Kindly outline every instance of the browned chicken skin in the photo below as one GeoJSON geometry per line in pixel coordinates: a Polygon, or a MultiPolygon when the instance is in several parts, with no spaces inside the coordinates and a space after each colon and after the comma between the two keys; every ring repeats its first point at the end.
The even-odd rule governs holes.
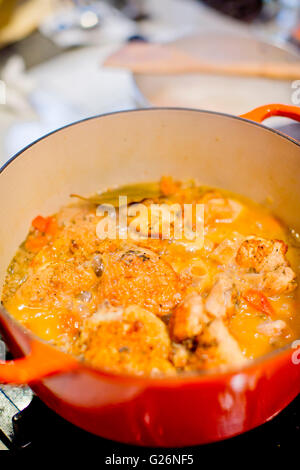
{"type": "Polygon", "coordinates": [[[241,245],[236,256],[236,261],[239,266],[246,268],[259,276],[252,276],[252,281],[255,287],[265,291],[269,294],[273,295],[290,292],[296,288],[296,275],[290,267],[285,255],[288,249],[287,245],[281,240],[269,240],[253,237],[245,240],[241,245]]]}
{"type": "Polygon", "coordinates": [[[184,285],[171,266],[158,255],[152,251],[133,245],[111,253],[105,253],[103,256],[104,270],[99,289],[99,301],[101,302],[107,299],[114,306],[120,305],[127,306],[131,304],[136,304],[160,316],[168,313],[180,302],[184,285]]]}
{"type": "Polygon", "coordinates": [[[282,265],[287,264],[285,256],[288,249],[287,245],[281,240],[269,240],[253,237],[245,240],[239,247],[236,257],[236,262],[241,266],[254,269],[257,272],[274,270],[282,265]]]}
{"type": "Polygon", "coordinates": [[[106,303],[100,307],[96,313],[84,322],[76,348],[75,353],[82,354],[89,363],[97,367],[118,372],[140,374],[171,373],[175,370],[168,360],[171,349],[171,342],[165,324],[152,313],[137,306],[128,307],[124,309],[120,307],[113,307],[106,303]]]}
{"type": "Polygon", "coordinates": [[[189,294],[184,300],[173,312],[170,323],[170,333],[172,338],[176,341],[181,341],[199,335],[207,322],[208,322],[208,318],[205,312],[202,297],[196,294],[189,294]]]}

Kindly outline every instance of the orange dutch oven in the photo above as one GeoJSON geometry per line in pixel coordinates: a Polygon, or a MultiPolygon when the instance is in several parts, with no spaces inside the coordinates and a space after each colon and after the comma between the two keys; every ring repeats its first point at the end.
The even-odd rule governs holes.
{"type": "MultiPolygon", "coordinates": [[[[164,108],[128,111],[91,118],[60,129],[33,143],[11,159],[2,169],[0,176],[0,282],[4,281],[6,269],[18,246],[27,234],[29,223],[37,213],[53,213],[66,203],[70,193],[88,194],[109,186],[145,180],[156,180],[165,173],[181,179],[196,177],[202,184],[221,187],[244,195],[262,203],[268,198],[275,214],[300,233],[300,146],[296,141],[260,124],[266,118],[272,116],[288,116],[300,122],[300,108],[275,104],[261,107],[240,117],[200,110],[164,108]]],[[[241,368],[224,372],[197,373],[170,378],[151,378],[119,375],[95,369],[62,352],[37,338],[19,324],[1,306],[0,313],[0,330],[16,360],[0,363],[0,382],[29,385],[46,404],[60,415],[81,428],[106,438],[122,442],[146,446],[183,446],[201,444],[228,438],[260,425],[275,416],[300,393],[300,359],[299,342],[254,361],[241,368]]]]}

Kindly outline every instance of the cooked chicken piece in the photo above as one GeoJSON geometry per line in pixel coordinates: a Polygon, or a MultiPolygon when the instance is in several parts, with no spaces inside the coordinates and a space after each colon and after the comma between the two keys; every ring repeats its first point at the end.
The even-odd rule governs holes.
{"type": "Polygon", "coordinates": [[[296,276],[292,269],[290,268],[285,256],[288,248],[286,244],[280,240],[270,240],[252,237],[244,241],[241,245],[236,256],[236,261],[238,265],[249,270],[253,270],[255,274],[261,274],[261,276],[253,276],[253,282],[260,288],[270,295],[273,295],[292,291],[296,286],[295,280],[296,276]]]}
{"type": "Polygon", "coordinates": [[[235,339],[230,333],[224,323],[221,319],[215,319],[210,323],[208,327],[208,331],[211,337],[215,339],[217,343],[218,352],[223,361],[230,364],[237,365],[244,363],[246,360],[245,356],[242,353],[237,341],[235,339]]]}
{"type": "Polygon", "coordinates": [[[175,310],[172,315],[169,326],[171,338],[175,341],[180,342],[188,338],[191,338],[200,334],[204,326],[209,320],[204,311],[203,301],[201,296],[196,294],[189,294],[184,300],[175,310]]]}
{"type": "Polygon", "coordinates": [[[176,368],[182,368],[186,365],[188,361],[189,353],[185,346],[181,344],[173,343],[172,346],[170,357],[171,362],[173,363],[176,368]]]}
{"type": "Polygon", "coordinates": [[[223,265],[228,265],[232,263],[235,259],[237,253],[241,245],[245,238],[245,237],[238,233],[234,233],[232,238],[228,238],[223,240],[214,250],[211,254],[210,257],[219,263],[223,265]]]}
{"type": "Polygon", "coordinates": [[[296,275],[292,269],[288,266],[279,266],[278,268],[270,272],[265,274],[263,280],[263,286],[262,288],[266,294],[273,295],[278,295],[284,293],[288,293],[294,290],[297,286],[296,279],[296,275]]]}
{"type": "Polygon", "coordinates": [[[75,299],[84,292],[89,293],[89,301],[93,300],[91,293],[97,286],[99,281],[89,262],[82,263],[62,261],[58,262],[50,262],[36,268],[34,273],[28,277],[15,294],[23,298],[23,303],[30,307],[39,307],[43,310],[43,307],[64,308],[69,312],[72,308],[72,304],[75,299]]]}
{"type": "Polygon", "coordinates": [[[102,302],[107,298],[113,306],[127,306],[131,304],[135,304],[145,308],[158,315],[163,315],[168,313],[180,302],[182,294],[183,286],[180,277],[175,272],[172,267],[157,254],[152,251],[133,245],[113,252],[103,254],[103,263],[104,267],[99,288],[99,301],[102,302]]]}
{"type": "Polygon", "coordinates": [[[51,244],[44,247],[35,257],[32,264],[33,268],[41,266],[45,263],[45,259],[50,260],[57,261],[57,256],[59,252],[59,259],[69,260],[82,258],[87,259],[93,253],[98,250],[100,246],[104,245],[104,242],[97,237],[96,228],[98,219],[94,213],[89,212],[88,209],[75,210],[74,208],[67,208],[70,210],[64,209],[58,213],[57,220],[60,228],[51,244]]]}
{"type": "MultiPolygon", "coordinates": [[[[204,309],[202,297],[196,294],[190,294],[175,311],[170,322],[170,333],[172,338],[177,341],[182,341],[193,337],[206,331],[217,348],[217,352],[223,362],[228,363],[241,363],[244,359],[237,342],[232,336],[221,319],[217,318],[210,322],[209,318],[204,309]]],[[[224,316],[226,312],[226,308],[227,302],[226,297],[228,288],[232,289],[232,285],[226,276],[220,276],[217,288],[215,288],[215,292],[207,304],[213,307],[210,313],[216,316],[224,316]],[[222,293],[222,301],[219,297],[219,288],[222,293]]],[[[179,360],[174,354],[173,364],[177,367],[180,367],[176,364],[181,363],[181,355],[178,351],[179,360]]]]}
{"type": "MultiPolygon", "coordinates": [[[[139,215],[130,222],[128,235],[136,244],[143,245],[143,239],[146,240],[147,247],[151,246],[153,240],[172,240],[172,243],[184,247],[187,251],[192,252],[198,251],[204,248],[204,215],[202,206],[193,206],[192,210],[188,210],[178,203],[168,204],[153,204],[148,206],[146,202],[142,204],[132,204],[129,208],[128,215],[134,217],[137,211],[139,215]]],[[[210,250],[206,242],[205,249],[210,250]]]]}
{"type": "Polygon", "coordinates": [[[234,285],[233,280],[230,275],[225,273],[221,273],[218,277],[216,282],[212,288],[209,294],[205,303],[205,308],[208,313],[215,317],[220,318],[224,317],[227,311],[232,305],[232,297],[233,289],[234,285]]]}
{"type": "Polygon", "coordinates": [[[50,262],[38,268],[27,278],[6,304],[6,308],[14,315],[28,328],[43,339],[53,341],[65,350],[67,350],[84,318],[96,311],[97,299],[97,291],[98,279],[89,263],[65,262],[61,260],[58,262],[50,262]]]}
{"type": "Polygon", "coordinates": [[[270,321],[268,320],[257,327],[258,332],[270,337],[276,337],[282,335],[284,331],[287,327],[286,323],[282,320],[270,321]]]}
{"type": "Polygon", "coordinates": [[[106,303],[93,315],[84,322],[78,344],[78,350],[74,353],[84,355],[86,361],[96,367],[120,373],[126,373],[142,375],[156,375],[162,373],[172,373],[174,369],[168,358],[171,352],[171,345],[167,329],[164,323],[152,313],[137,306],[131,306],[124,309],[111,307],[106,303]]]}
{"type": "Polygon", "coordinates": [[[236,256],[236,261],[240,266],[255,270],[257,273],[262,271],[267,272],[273,270],[282,265],[286,265],[287,263],[285,256],[288,248],[284,242],[280,240],[270,240],[254,237],[252,238],[247,238],[241,245],[236,256]]]}
{"type": "Polygon", "coordinates": [[[183,228],[182,224],[183,218],[183,207],[178,203],[170,204],[166,202],[162,204],[154,203],[150,200],[139,203],[133,204],[128,207],[128,216],[130,219],[130,223],[128,227],[128,237],[138,243],[141,240],[150,238],[155,239],[173,239],[182,238],[182,234],[183,228]]]}

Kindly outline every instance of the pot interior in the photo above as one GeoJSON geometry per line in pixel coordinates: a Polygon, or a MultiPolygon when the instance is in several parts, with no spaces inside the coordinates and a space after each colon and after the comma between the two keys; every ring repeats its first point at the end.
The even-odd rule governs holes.
{"type": "Polygon", "coordinates": [[[2,222],[0,229],[0,282],[2,286],[8,265],[18,246],[26,236],[32,219],[38,214],[46,215],[57,211],[61,205],[70,202],[69,196],[72,192],[87,195],[108,187],[131,182],[157,180],[163,175],[171,175],[179,179],[195,178],[200,184],[215,186],[230,190],[262,203],[267,203],[275,214],[296,230],[300,231],[298,212],[300,197],[300,147],[295,143],[271,130],[234,117],[202,111],[179,109],[147,109],[106,115],[83,121],[62,129],[40,140],[25,150],[5,167],[0,176],[0,215],[2,222]]]}

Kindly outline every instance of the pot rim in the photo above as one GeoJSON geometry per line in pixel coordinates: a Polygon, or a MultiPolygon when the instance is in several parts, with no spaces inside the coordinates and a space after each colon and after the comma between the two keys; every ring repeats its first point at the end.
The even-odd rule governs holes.
{"type": "MultiPolygon", "coordinates": [[[[205,380],[213,380],[229,378],[232,376],[245,373],[250,373],[256,370],[256,368],[276,359],[278,360],[285,354],[290,357],[293,350],[293,345],[296,340],[280,348],[263,355],[257,358],[248,360],[243,366],[227,367],[221,370],[216,369],[191,372],[184,372],[179,375],[173,376],[161,376],[153,377],[141,376],[130,374],[112,372],[96,368],[81,361],[81,367],[94,373],[111,378],[129,380],[141,383],[145,383],[171,385],[175,383],[192,383],[205,380]],[[290,350],[290,354],[286,353],[290,350]]],[[[60,127],[40,137],[24,147],[6,161],[0,168],[0,175],[4,172],[7,167],[27,150],[39,142],[56,133],[73,126],[95,119],[109,117],[115,115],[133,113],[157,111],[179,111],[201,113],[215,115],[247,122],[248,124],[262,128],[267,131],[287,140],[296,145],[300,148],[300,142],[284,134],[276,129],[271,128],[257,122],[238,116],[233,115],[226,113],[195,108],[181,107],[152,107],[146,108],[131,109],[116,111],[90,116],[70,123],[60,127]]],[[[37,336],[19,322],[8,312],[9,321],[17,325],[29,338],[33,338],[55,349],[60,349],[37,336]]]]}
{"type": "Polygon", "coordinates": [[[62,126],[43,135],[21,149],[6,161],[0,168],[0,174],[18,157],[23,153],[34,145],[50,136],[67,128],[95,119],[109,117],[114,115],[134,113],[158,111],[184,111],[216,115],[242,121],[245,121],[254,126],[260,127],[285,139],[295,144],[300,148],[300,142],[285,134],[276,129],[268,127],[263,124],[238,116],[227,113],[196,108],[182,107],[144,107],[140,108],[135,108],[98,114],[77,120],[62,126]]]}

